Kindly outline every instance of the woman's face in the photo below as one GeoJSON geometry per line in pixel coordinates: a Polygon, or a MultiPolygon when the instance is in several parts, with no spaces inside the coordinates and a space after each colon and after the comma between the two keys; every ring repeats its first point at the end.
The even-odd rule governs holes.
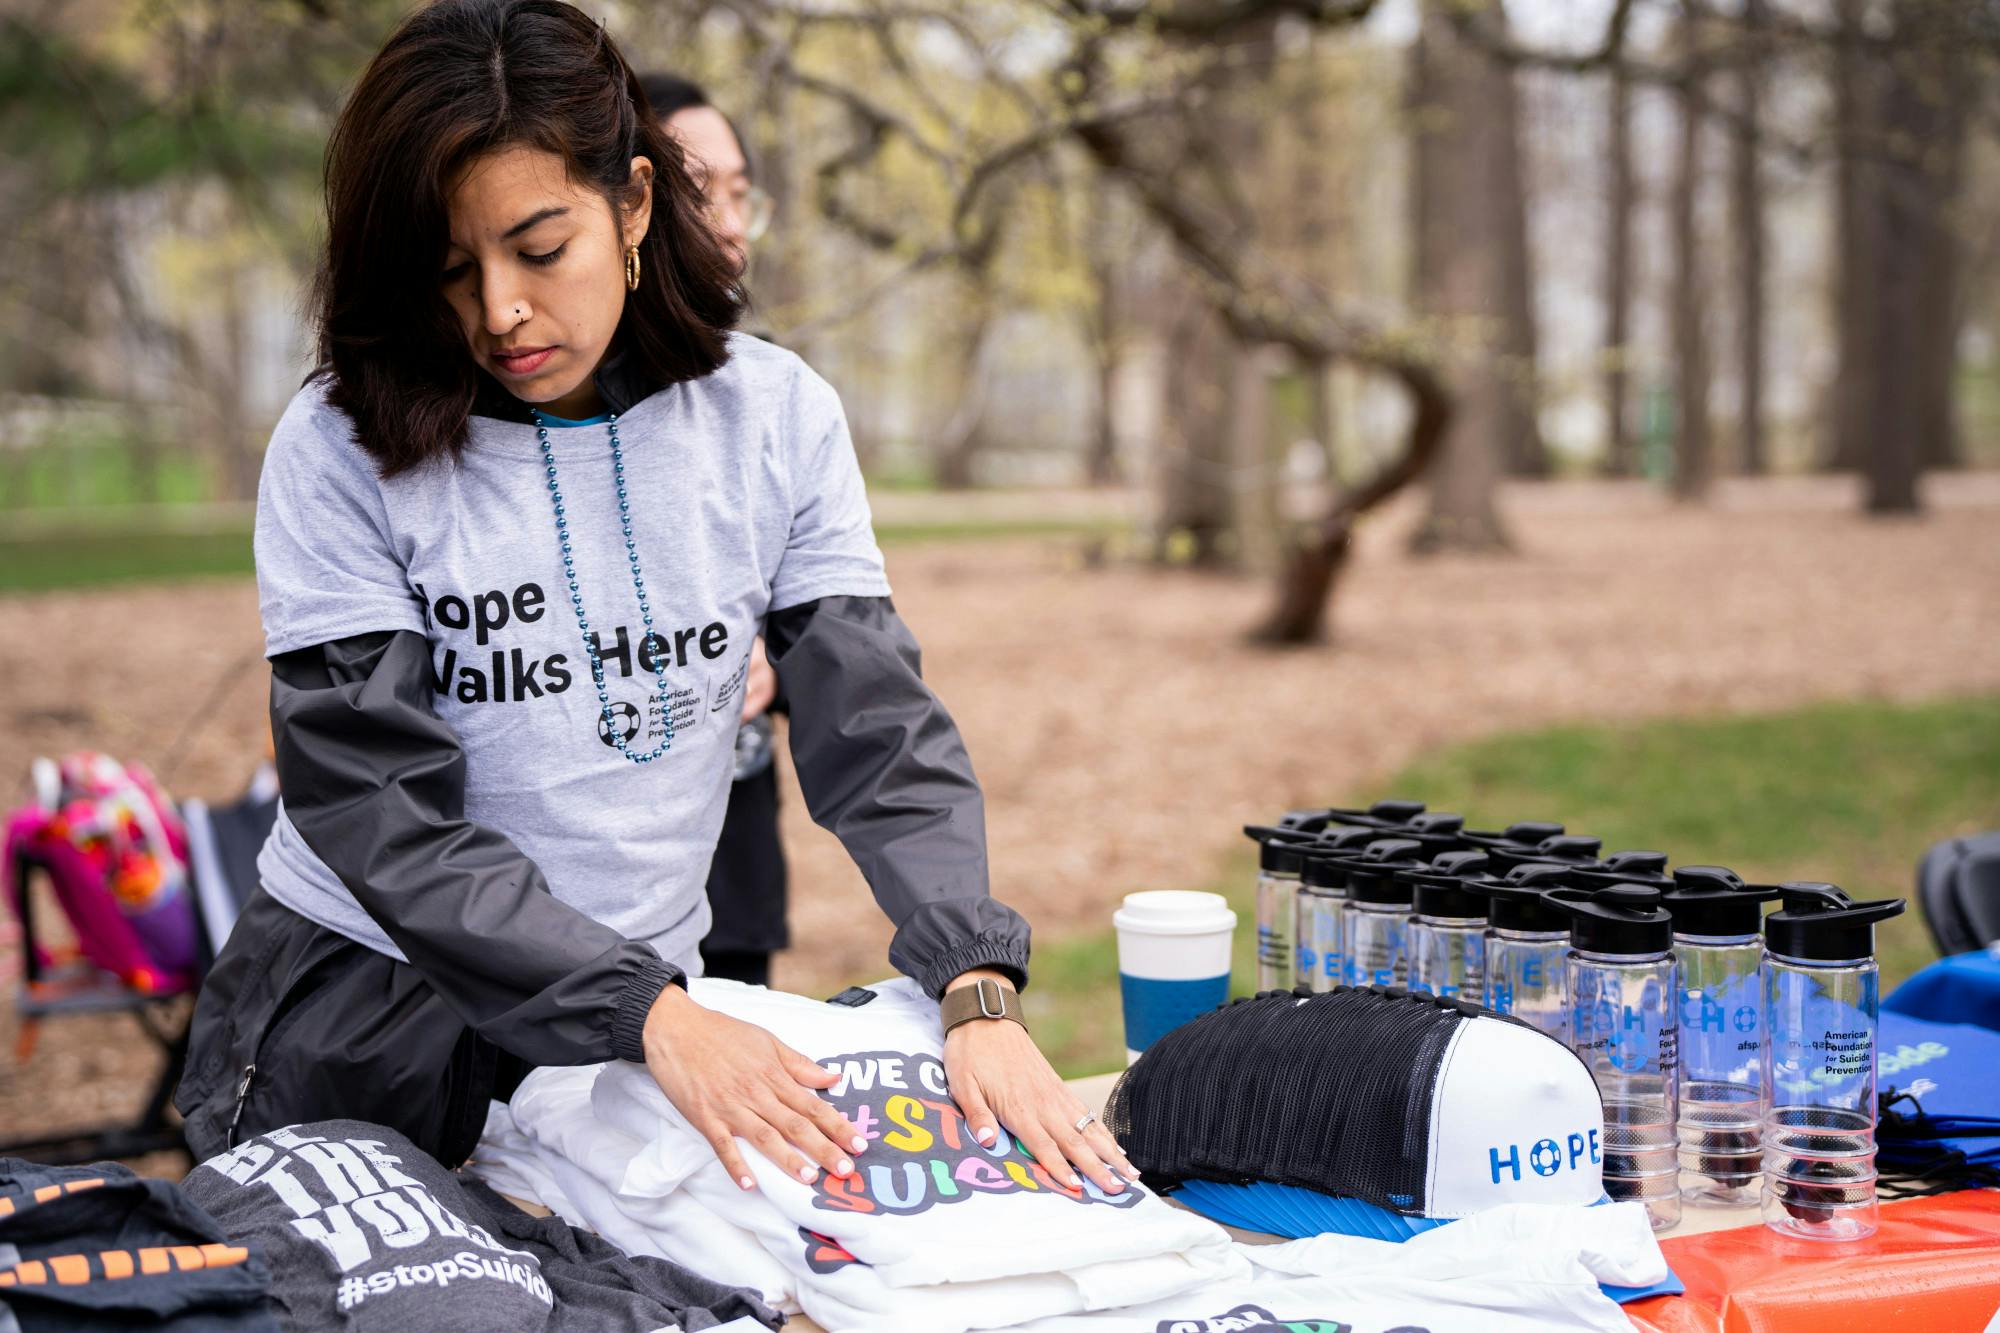
{"type": "Polygon", "coordinates": [[[448,197],[450,235],[441,280],[474,360],[519,399],[570,418],[601,411],[592,377],[610,344],[626,301],[625,252],[644,236],[650,219],[652,166],[644,156],[632,159],[632,178],[640,203],[619,218],[601,194],[569,181],[559,156],[516,145],[477,158],[455,181],[448,197]]]}

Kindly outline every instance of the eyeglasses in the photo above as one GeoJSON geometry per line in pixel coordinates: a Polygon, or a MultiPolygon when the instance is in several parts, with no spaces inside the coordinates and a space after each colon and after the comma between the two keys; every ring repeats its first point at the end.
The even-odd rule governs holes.
{"type": "Polygon", "coordinates": [[[774,216],[774,200],[765,190],[752,185],[742,195],[731,198],[718,198],[711,194],[707,196],[707,209],[718,223],[733,221],[738,224],[746,243],[754,243],[767,231],[774,216]]]}

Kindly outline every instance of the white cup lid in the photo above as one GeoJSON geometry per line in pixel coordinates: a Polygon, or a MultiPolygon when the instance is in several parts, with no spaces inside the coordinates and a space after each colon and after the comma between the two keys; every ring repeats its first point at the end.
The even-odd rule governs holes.
{"type": "Polygon", "coordinates": [[[1157,935],[1190,935],[1234,931],[1238,917],[1222,895],[1207,892],[1172,890],[1134,892],[1125,896],[1121,907],[1114,915],[1114,924],[1117,929],[1157,935]]]}

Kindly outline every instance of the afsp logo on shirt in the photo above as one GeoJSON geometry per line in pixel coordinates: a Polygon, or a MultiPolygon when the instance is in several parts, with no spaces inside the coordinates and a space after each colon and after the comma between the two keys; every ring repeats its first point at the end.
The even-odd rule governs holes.
{"type": "Polygon", "coordinates": [[[814,1187],[814,1206],[831,1211],[908,1215],[984,1193],[1032,1193],[1123,1208],[1136,1204],[1144,1192],[1134,1183],[1119,1195],[1108,1194],[1084,1177],[1079,1187],[1067,1187],[1048,1174],[1018,1140],[1006,1135],[990,1148],[980,1144],[947,1090],[943,1064],[934,1057],[887,1050],[835,1056],[819,1063],[841,1081],[822,1095],[851,1121],[872,1146],[851,1178],[822,1173],[814,1187]]]}

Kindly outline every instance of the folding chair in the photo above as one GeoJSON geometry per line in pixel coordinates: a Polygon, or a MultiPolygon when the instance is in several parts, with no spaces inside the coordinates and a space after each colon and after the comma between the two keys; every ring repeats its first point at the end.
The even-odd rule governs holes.
{"type": "Polygon", "coordinates": [[[1947,957],[1975,951],[2000,941],[2000,831],[1946,839],[1932,846],[1920,861],[1917,878],[1917,895],[1921,913],[1940,954],[1947,957]]]}
{"type": "MultiPolygon", "coordinates": [[[[140,993],[122,985],[87,964],[59,975],[44,975],[37,939],[31,881],[46,869],[24,850],[16,857],[13,879],[23,939],[24,980],[15,1004],[22,1028],[15,1056],[22,1062],[30,1055],[42,1020],[89,1013],[130,1012],[166,1058],[136,1119],[36,1138],[0,1142],[0,1156],[17,1156],[53,1166],[186,1150],[179,1122],[168,1113],[185,1066],[191,1017],[172,1018],[175,1003],[196,988],[164,994],[140,993]]],[[[188,831],[191,882],[202,927],[200,969],[205,976],[257,882],[255,860],[275,820],[278,801],[275,773],[264,764],[242,797],[221,807],[190,799],[179,807],[188,831]]]]}

